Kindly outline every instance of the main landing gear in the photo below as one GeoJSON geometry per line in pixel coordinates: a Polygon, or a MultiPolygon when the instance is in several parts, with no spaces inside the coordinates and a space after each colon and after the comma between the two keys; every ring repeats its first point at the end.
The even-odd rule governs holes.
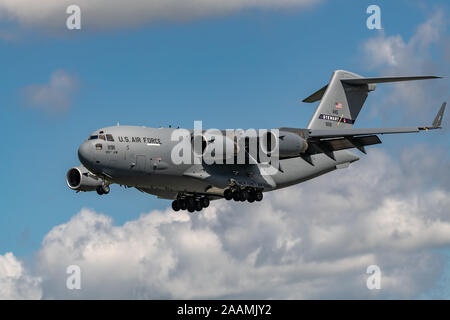
{"type": "Polygon", "coordinates": [[[185,210],[190,211],[188,212],[200,211],[204,208],[206,208],[209,206],[210,202],[209,198],[205,196],[200,197],[192,196],[187,196],[187,197],[175,199],[172,203],[172,208],[174,211],[185,210]]]}
{"type": "Polygon", "coordinates": [[[226,189],[224,192],[224,198],[227,200],[241,201],[242,202],[247,201],[251,203],[255,201],[261,201],[263,198],[263,193],[260,191],[253,188],[248,188],[246,189],[226,189]]]}

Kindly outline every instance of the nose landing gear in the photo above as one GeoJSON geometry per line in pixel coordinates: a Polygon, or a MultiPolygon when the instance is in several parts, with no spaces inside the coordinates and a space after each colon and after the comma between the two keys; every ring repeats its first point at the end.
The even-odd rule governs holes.
{"type": "Polygon", "coordinates": [[[104,183],[103,185],[99,186],[96,188],[96,193],[97,191],[98,195],[102,195],[107,194],[111,191],[110,190],[109,184],[104,183]]]}

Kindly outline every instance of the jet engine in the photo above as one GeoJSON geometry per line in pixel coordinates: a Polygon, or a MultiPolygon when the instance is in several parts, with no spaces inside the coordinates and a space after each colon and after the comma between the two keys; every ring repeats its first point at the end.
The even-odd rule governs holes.
{"type": "Polygon", "coordinates": [[[69,169],[66,175],[66,182],[69,188],[73,190],[80,191],[96,191],[97,187],[102,186],[103,182],[100,178],[98,178],[90,173],[84,166],[73,167],[73,168],[69,169]]]}
{"type": "Polygon", "coordinates": [[[287,131],[280,131],[276,133],[269,131],[259,136],[255,131],[233,137],[219,134],[215,135],[208,135],[208,134],[192,136],[191,141],[193,152],[195,156],[202,156],[205,162],[213,162],[218,159],[226,160],[230,158],[238,156],[240,151],[244,151],[245,163],[248,163],[247,151],[255,159],[259,159],[259,161],[263,161],[258,155],[266,154],[269,158],[275,156],[281,159],[286,158],[298,157],[308,149],[308,143],[304,138],[297,134],[287,131]]]}
{"type": "Polygon", "coordinates": [[[294,133],[285,131],[279,131],[279,150],[280,158],[296,157],[305,152],[308,148],[308,144],[306,140],[300,136],[294,133]]]}
{"type": "Polygon", "coordinates": [[[306,140],[300,136],[294,133],[286,131],[279,131],[278,143],[275,133],[269,131],[259,139],[259,142],[261,150],[264,154],[275,153],[278,147],[279,158],[287,158],[296,157],[305,152],[308,148],[308,144],[306,140]]]}
{"type": "Polygon", "coordinates": [[[193,151],[196,156],[202,156],[204,161],[208,163],[213,163],[219,159],[226,160],[235,156],[239,149],[235,142],[231,138],[224,135],[218,134],[214,134],[214,135],[206,133],[206,135],[198,135],[192,137],[192,147],[193,151]]]}

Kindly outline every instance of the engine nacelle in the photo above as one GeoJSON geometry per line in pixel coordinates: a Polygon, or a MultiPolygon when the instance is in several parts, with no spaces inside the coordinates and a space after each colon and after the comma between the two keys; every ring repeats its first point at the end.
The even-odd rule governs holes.
{"type": "Polygon", "coordinates": [[[95,191],[98,186],[102,186],[103,182],[101,179],[94,176],[83,166],[74,167],[69,169],[66,175],[66,182],[69,188],[73,190],[80,191],[95,191]]]}
{"type": "Polygon", "coordinates": [[[213,163],[219,159],[226,160],[235,156],[239,149],[235,143],[231,138],[221,134],[209,134],[207,131],[205,135],[199,135],[193,136],[191,140],[193,153],[197,156],[202,156],[204,161],[208,163],[213,163]]]}
{"type": "MultiPolygon", "coordinates": [[[[261,155],[267,155],[269,158],[264,160],[269,160],[270,157],[277,157],[281,159],[285,158],[298,157],[308,149],[308,143],[304,138],[292,132],[272,130],[259,134],[255,131],[250,131],[242,132],[234,136],[228,136],[221,133],[211,134],[206,133],[202,135],[193,135],[191,138],[191,144],[194,156],[202,156],[204,161],[208,163],[212,163],[218,159],[227,160],[238,155],[240,151],[249,152],[253,159],[259,159],[259,161],[264,161],[261,155]]],[[[246,157],[245,153],[243,156],[246,157]]]]}
{"type": "Polygon", "coordinates": [[[308,148],[308,144],[306,140],[300,136],[294,133],[285,131],[279,131],[279,154],[280,158],[292,157],[296,157],[305,152],[308,148]]]}

